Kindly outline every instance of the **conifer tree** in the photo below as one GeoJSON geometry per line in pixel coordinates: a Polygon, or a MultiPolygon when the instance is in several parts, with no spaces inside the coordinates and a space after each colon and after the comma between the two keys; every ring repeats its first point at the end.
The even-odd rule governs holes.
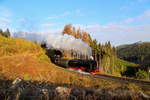
{"type": "Polygon", "coordinates": [[[1,29],[0,31],[0,35],[1,34],[6,37],[10,37],[10,32],[8,28],[7,28],[5,32],[4,33],[1,29]]]}

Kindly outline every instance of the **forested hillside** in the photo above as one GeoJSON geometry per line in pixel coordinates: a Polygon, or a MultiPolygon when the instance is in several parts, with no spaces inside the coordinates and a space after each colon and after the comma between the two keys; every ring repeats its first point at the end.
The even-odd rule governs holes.
{"type": "Polygon", "coordinates": [[[118,46],[117,49],[117,53],[118,57],[127,61],[128,61],[132,62],[137,63],[143,66],[150,66],[150,42],[137,42],[137,43],[126,45],[118,46]]]}

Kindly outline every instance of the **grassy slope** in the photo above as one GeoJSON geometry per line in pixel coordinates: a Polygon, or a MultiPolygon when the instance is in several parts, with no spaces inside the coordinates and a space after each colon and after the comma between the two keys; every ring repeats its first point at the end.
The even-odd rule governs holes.
{"type": "MultiPolygon", "coordinates": [[[[129,72],[129,68],[131,71],[135,70],[138,66],[139,65],[131,62],[130,62],[117,58],[115,58],[115,64],[117,67],[116,68],[116,72],[117,70],[116,75],[120,76],[119,75],[121,74],[121,76],[127,76],[129,75],[125,72],[129,72]],[[132,69],[133,70],[131,70],[131,69],[132,69]],[[118,73],[119,74],[117,74],[117,73],[118,73]]],[[[130,73],[135,73],[133,72],[132,72],[130,73]]]]}
{"type": "Polygon", "coordinates": [[[84,75],[80,75],[73,72],[67,71],[54,65],[50,62],[48,58],[45,54],[43,49],[38,45],[32,42],[26,40],[13,38],[7,38],[0,36],[0,79],[14,79],[17,77],[19,77],[26,80],[30,80],[47,81],[51,83],[70,84],[78,85],[86,87],[94,87],[113,88],[121,88],[128,87],[129,84],[116,82],[108,80],[102,80],[104,79],[99,80],[93,79],[89,77],[84,75]]]}
{"type": "Polygon", "coordinates": [[[117,58],[116,59],[116,65],[119,66],[125,66],[123,67],[131,66],[136,67],[137,65],[137,64],[130,62],[128,62],[124,60],[117,58]]]}
{"type": "Polygon", "coordinates": [[[99,81],[97,80],[91,79],[90,77],[86,76],[82,76],[77,74],[73,72],[69,72],[52,64],[49,60],[49,58],[45,55],[44,51],[39,45],[29,41],[21,39],[13,38],[6,38],[2,36],[0,36],[0,78],[7,79],[13,79],[17,77],[19,77],[23,79],[28,80],[48,81],[54,83],[62,83],[79,85],[84,86],[107,86],[109,87],[112,82],[109,82],[109,83],[104,80],[99,81]]]}
{"type": "Polygon", "coordinates": [[[115,60],[115,64],[118,68],[119,66],[120,71],[122,72],[126,70],[128,66],[129,67],[137,67],[139,65],[131,62],[130,62],[117,58],[115,60]]]}

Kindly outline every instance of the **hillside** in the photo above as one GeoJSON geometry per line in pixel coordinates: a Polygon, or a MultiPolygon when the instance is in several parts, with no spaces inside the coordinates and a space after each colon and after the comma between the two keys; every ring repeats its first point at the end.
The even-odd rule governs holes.
{"type": "MultiPolygon", "coordinates": [[[[51,83],[60,84],[70,84],[88,87],[103,86],[110,87],[110,84],[114,82],[108,82],[105,80],[96,80],[91,78],[87,76],[82,75],[82,76],[73,72],[67,71],[62,68],[58,67],[50,62],[49,58],[45,55],[45,51],[37,44],[23,39],[15,38],[6,38],[0,35],[0,78],[1,80],[5,80],[7,79],[12,80],[16,78],[16,77],[20,77],[20,78],[25,80],[42,81],[47,81],[51,83]]],[[[114,84],[114,88],[116,85],[119,86],[121,85],[114,84]]]]}
{"type": "MultiPolygon", "coordinates": [[[[143,91],[143,93],[149,94],[149,87],[146,85],[140,85],[128,82],[120,82],[112,80],[106,79],[98,79],[91,77],[87,75],[80,74],[70,71],[64,69],[52,64],[48,57],[45,55],[45,51],[37,44],[33,42],[22,39],[16,38],[7,38],[0,35],[0,85],[0,99],[4,92],[5,97],[6,95],[7,89],[11,89],[10,87],[10,83],[11,81],[17,78],[21,78],[21,79],[25,80],[23,81],[27,90],[30,87],[34,87],[33,92],[35,89],[35,84],[38,85],[36,88],[52,88],[60,86],[64,86],[68,87],[86,89],[84,88],[103,89],[99,92],[103,94],[102,90],[123,91],[125,94],[126,90],[135,93],[138,91],[143,91]]],[[[120,64],[124,63],[123,67],[124,66],[128,66],[126,62],[122,62],[122,60],[119,60],[120,64]]],[[[110,94],[113,96],[115,95],[110,94]]],[[[108,92],[104,93],[107,94],[107,93],[108,92]]],[[[138,93],[139,96],[139,92],[138,93]]]]}
{"type": "Polygon", "coordinates": [[[117,53],[118,57],[127,61],[128,61],[140,64],[145,66],[149,66],[150,64],[150,42],[137,42],[137,43],[125,45],[118,46],[117,49],[117,53]]]}

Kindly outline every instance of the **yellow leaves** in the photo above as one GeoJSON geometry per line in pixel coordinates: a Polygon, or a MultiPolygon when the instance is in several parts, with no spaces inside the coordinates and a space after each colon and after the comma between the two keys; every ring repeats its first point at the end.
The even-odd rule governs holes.
{"type": "Polygon", "coordinates": [[[30,41],[28,41],[23,39],[15,38],[6,38],[0,35],[0,56],[10,56],[16,54],[24,53],[26,52],[30,53],[34,53],[34,54],[39,52],[43,52],[42,48],[37,44],[30,41]]]}
{"type": "Polygon", "coordinates": [[[89,33],[85,32],[80,30],[80,29],[81,28],[77,29],[70,24],[66,25],[65,24],[63,32],[61,33],[66,34],[73,36],[78,39],[82,39],[81,40],[89,45],[91,41],[91,37],[89,33]]]}

